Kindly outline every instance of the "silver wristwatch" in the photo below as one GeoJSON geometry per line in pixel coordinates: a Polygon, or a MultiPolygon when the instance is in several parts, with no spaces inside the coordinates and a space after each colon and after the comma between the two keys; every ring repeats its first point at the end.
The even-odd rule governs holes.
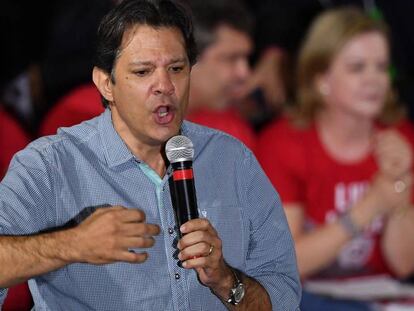
{"type": "Polygon", "coordinates": [[[235,282],[233,288],[230,289],[230,292],[229,297],[227,300],[227,302],[233,305],[238,305],[242,300],[245,295],[245,289],[244,285],[241,280],[241,276],[239,271],[235,269],[231,268],[230,268],[232,271],[235,278],[235,282]]]}

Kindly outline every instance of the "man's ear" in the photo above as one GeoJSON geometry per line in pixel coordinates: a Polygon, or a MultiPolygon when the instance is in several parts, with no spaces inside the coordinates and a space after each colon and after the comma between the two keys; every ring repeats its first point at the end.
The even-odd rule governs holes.
{"type": "Polygon", "coordinates": [[[93,69],[93,73],[92,75],[93,81],[96,86],[101,94],[107,101],[112,102],[113,102],[113,100],[112,85],[113,85],[110,74],[107,73],[101,69],[95,66],[93,69]]]}

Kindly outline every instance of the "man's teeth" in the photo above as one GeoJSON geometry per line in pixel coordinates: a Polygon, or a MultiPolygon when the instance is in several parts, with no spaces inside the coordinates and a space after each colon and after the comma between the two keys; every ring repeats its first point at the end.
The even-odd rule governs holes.
{"type": "Polygon", "coordinates": [[[169,111],[159,111],[158,114],[160,117],[164,117],[167,116],[168,112],[169,111]]]}

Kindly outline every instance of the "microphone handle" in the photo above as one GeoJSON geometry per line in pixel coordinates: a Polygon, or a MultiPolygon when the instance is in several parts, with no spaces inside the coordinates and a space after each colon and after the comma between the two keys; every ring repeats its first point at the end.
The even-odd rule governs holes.
{"type": "MultiPolygon", "coordinates": [[[[199,218],[195,186],[192,169],[192,161],[181,162],[173,163],[173,175],[170,177],[169,182],[172,203],[178,228],[189,220],[199,218]]],[[[178,231],[181,236],[179,229],[178,231]]]]}
{"type": "Polygon", "coordinates": [[[177,209],[178,225],[180,226],[189,220],[198,218],[199,217],[195,190],[194,179],[184,179],[182,180],[174,181],[176,191],[177,205],[177,209]]]}

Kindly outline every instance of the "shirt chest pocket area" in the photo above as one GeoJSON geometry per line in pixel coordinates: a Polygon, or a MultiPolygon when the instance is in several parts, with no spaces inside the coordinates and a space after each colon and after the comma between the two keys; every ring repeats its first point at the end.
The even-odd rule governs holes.
{"type": "Polygon", "coordinates": [[[236,206],[226,205],[222,205],[211,209],[206,213],[202,210],[200,214],[200,217],[208,218],[211,223],[218,233],[219,236],[222,241],[222,245],[224,258],[231,266],[241,269],[245,266],[245,262],[247,253],[248,239],[248,232],[243,224],[240,208],[236,206]]]}

